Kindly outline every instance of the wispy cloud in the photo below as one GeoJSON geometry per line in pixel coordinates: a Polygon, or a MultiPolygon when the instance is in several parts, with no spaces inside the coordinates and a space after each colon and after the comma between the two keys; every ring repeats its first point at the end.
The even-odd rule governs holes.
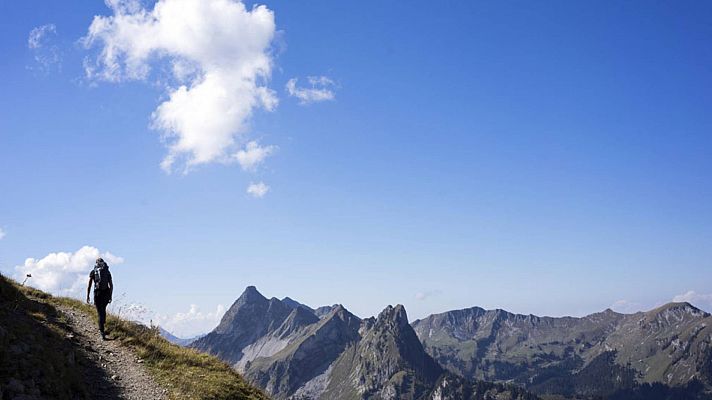
{"type": "Polygon", "coordinates": [[[614,302],[610,307],[613,310],[620,313],[627,313],[625,314],[635,313],[639,311],[643,311],[649,307],[644,306],[640,303],[623,299],[621,299],[614,302]]]}
{"type": "Polygon", "coordinates": [[[423,301],[433,296],[439,295],[442,292],[439,290],[431,290],[429,291],[425,291],[417,292],[415,295],[415,299],[421,301],[423,301]]]}
{"type": "Polygon", "coordinates": [[[288,81],[285,87],[287,92],[290,96],[298,98],[303,105],[318,102],[333,100],[335,99],[335,88],[336,86],[333,80],[325,76],[311,76],[306,78],[309,85],[305,87],[297,86],[298,78],[293,78],[288,81]]]}
{"type": "Polygon", "coordinates": [[[27,67],[30,69],[44,73],[48,73],[54,66],[59,66],[61,62],[61,53],[59,48],[55,42],[57,31],[55,24],[46,24],[41,26],[33,28],[30,32],[28,38],[28,47],[33,54],[35,65],[27,67]]]}
{"type": "Polygon", "coordinates": [[[253,197],[257,198],[261,198],[266,195],[270,188],[265,183],[261,182],[257,183],[251,183],[247,188],[246,192],[253,197]]]}
{"type": "Polygon", "coordinates": [[[27,282],[32,286],[55,295],[61,295],[81,298],[85,292],[88,275],[98,257],[103,257],[110,266],[123,263],[124,259],[109,252],[101,252],[96,247],[84,246],[75,252],[63,252],[51,253],[40,259],[27,258],[23,264],[15,267],[17,280],[23,280],[28,273],[32,276],[27,282]]]}
{"type": "Polygon", "coordinates": [[[48,24],[33,28],[30,32],[28,39],[28,47],[31,49],[37,49],[43,47],[43,42],[45,38],[48,34],[56,35],[56,26],[53,24],[48,24]]]}
{"type": "Polygon", "coordinates": [[[0,240],[2,240],[6,235],[5,231],[1,228],[0,229],[0,240]]]}
{"type": "Polygon", "coordinates": [[[98,56],[85,61],[86,75],[91,79],[118,82],[128,80],[147,80],[156,63],[169,64],[174,84],[168,90],[167,99],[157,106],[152,115],[152,127],[160,132],[168,151],[160,166],[169,173],[178,165],[183,165],[184,172],[195,166],[214,162],[223,163],[240,162],[241,157],[249,165],[254,158],[238,156],[253,113],[259,109],[271,111],[278,105],[277,95],[267,85],[270,78],[273,64],[271,44],[275,35],[274,13],[263,5],[247,8],[242,2],[234,0],[158,0],[150,10],[134,0],[111,0],[106,2],[114,14],[110,16],[95,16],[83,41],[87,48],[99,47],[98,56]]]}
{"type": "Polygon", "coordinates": [[[226,310],[222,304],[218,304],[214,311],[202,311],[196,304],[191,304],[187,312],[181,312],[171,315],[157,315],[155,322],[170,332],[182,338],[188,338],[209,332],[216,327],[219,323],[226,310]]]}
{"type": "Polygon", "coordinates": [[[124,304],[120,300],[112,302],[111,311],[125,319],[141,323],[147,326],[152,325],[158,325],[175,335],[182,338],[189,338],[209,332],[216,327],[219,323],[226,310],[225,306],[219,303],[214,311],[202,311],[198,305],[191,304],[186,312],[183,311],[172,314],[161,314],[154,311],[142,304],[138,303],[130,303],[124,304]]]}
{"type": "Polygon", "coordinates": [[[672,300],[674,302],[688,302],[707,311],[712,312],[712,293],[708,294],[698,293],[694,290],[690,290],[685,293],[674,296],[672,300]]]}
{"type": "Polygon", "coordinates": [[[247,171],[253,171],[269,156],[276,150],[276,146],[268,145],[270,146],[260,146],[257,141],[250,141],[245,145],[244,149],[239,150],[235,155],[241,167],[247,171]]]}

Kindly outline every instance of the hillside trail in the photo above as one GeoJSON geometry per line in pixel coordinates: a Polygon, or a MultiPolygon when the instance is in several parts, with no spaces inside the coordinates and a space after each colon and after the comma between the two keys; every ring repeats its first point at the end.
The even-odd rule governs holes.
{"type": "Polygon", "coordinates": [[[116,340],[111,340],[109,331],[109,340],[101,340],[96,322],[92,317],[71,307],[57,306],[58,310],[65,316],[68,324],[73,332],[68,335],[69,339],[75,341],[78,349],[92,365],[86,367],[84,372],[91,398],[96,399],[156,400],[163,400],[167,398],[167,391],[160,387],[149,375],[142,362],[133,351],[122,345],[116,340]]]}

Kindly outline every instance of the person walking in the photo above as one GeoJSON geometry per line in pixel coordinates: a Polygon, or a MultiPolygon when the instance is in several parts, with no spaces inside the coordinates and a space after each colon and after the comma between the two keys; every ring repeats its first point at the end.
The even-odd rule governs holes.
{"type": "Polygon", "coordinates": [[[106,340],[105,332],[106,310],[108,304],[112,302],[113,286],[112,277],[107,264],[102,258],[97,258],[95,266],[89,275],[89,281],[87,291],[87,296],[86,300],[89,305],[90,301],[90,294],[93,282],[94,290],[94,303],[97,308],[99,329],[102,340],[106,340]]]}

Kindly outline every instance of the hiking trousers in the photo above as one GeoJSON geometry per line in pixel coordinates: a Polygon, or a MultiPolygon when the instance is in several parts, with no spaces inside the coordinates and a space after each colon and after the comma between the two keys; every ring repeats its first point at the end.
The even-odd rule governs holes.
{"type": "Polygon", "coordinates": [[[101,291],[97,292],[95,291],[94,301],[97,311],[98,315],[98,319],[99,329],[102,335],[103,335],[105,331],[104,329],[106,318],[106,309],[110,299],[111,295],[110,291],[101,291]]]}

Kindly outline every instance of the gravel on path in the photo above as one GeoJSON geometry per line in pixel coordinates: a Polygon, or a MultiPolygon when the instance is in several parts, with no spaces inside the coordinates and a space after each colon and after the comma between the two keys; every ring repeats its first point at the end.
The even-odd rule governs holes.
{"type": "Polygon", "coordinates": [[[163,400],[167,398],[166,391],[153,380],[146,370],[142,362],[133,351],[126,347],[121,345],[119,341],[111,339],[109,331],[109,340],[102,340],[96,323],[91,316],[70,307],[58,306],[58,310],[66,317],[67,321],[74,333],[68,334],[68,339],[75,341],[78,348],[92,364],[85,369],[85,376],[89,386],[91,398],[102,399],[153,400],[163,400]]]}

